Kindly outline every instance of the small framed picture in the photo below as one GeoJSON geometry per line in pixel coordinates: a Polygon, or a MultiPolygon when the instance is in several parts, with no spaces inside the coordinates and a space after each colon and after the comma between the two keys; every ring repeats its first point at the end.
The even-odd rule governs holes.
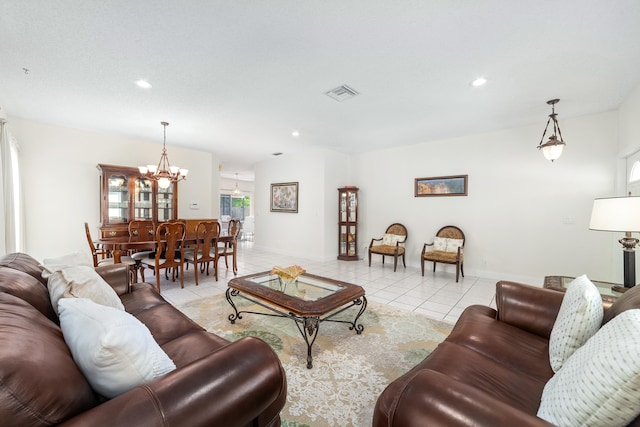
{"type": "Polygon", "coordinates": [[[271,212],[281,212],[298,213],[298,182],[289,182],[287,183],[275,183],[271,184],[271,212]]]}
{"type": "Polygon", "coordinates": [[[414,195],[416,197],[445,196],[467,196],[468,186],[468,175],[459,175],[455,176],[447,176],[423,178],[415,178],[414,195]]]}

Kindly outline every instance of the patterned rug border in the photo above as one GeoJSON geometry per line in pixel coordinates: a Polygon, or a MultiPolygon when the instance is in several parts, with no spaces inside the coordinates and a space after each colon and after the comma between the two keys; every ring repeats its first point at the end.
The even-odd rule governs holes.
{"type": "MultiPolygon", "coordinates": [[[[392,381],[409,370],[427,356],[451,331],[453,324],[431,318],[425,315],[369,300],[366,310],[357,323],[364,326],[364,332],[359,336],[344,323],[321,322],[318,336],[312,348],[313,369],[306,369],[307,347],[293,319],[246,314],[232,326],[227,317],[233,311],[225,297],[225,292],[176,305],[178,309],[209,331],[232,341],[248,336],[256,336],[267,342],[279,356],[287,375],[288,387],[287,402],[281,414],[283,427],[370,426],[375,402],[382,390],[392,381]]],[[[267,310],[243,299],[233,299],[244,309],[266,312],[267,310]]],[[[358,309],[354,307],[338,315],[336,319],[353,320],[358,309]]]]}

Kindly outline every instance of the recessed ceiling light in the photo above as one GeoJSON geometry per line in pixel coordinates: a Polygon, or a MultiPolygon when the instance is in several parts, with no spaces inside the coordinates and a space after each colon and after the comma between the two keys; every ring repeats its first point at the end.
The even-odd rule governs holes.
{"type": "Polygon", "coordinates": [[[487,83],[487,79],[483,77],[478,77],[470,83],[472,86],[477,87],[482,86],[487,83]]]}
{"type": "Polygon", "coordinates": [[[300,136],[300,132],[298,131],[292,131],[291,135],[294,137],[296,137],[300,136]]]}
{"type": "Polygon", "coordinates": [[[141,80],[143,79],[135,81],[136,85],[142,88],[147,89],[151,88],[152,86],[150,83],[145,80],[141,80]]]}
{"type": "Polygon", "coordinates": [[[283,154],[282,152],[276,152],[271,154],[274,156],[279,156],[283,154]]]}

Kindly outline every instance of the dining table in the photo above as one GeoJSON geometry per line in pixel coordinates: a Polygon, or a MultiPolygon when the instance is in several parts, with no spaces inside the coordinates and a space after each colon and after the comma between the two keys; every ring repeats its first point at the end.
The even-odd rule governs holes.
{"type": "MultiPolygon", "coordinates": [[[[143,239],[140,237],[122,236],[116,237],[102,238],[95,241],[95,243],[100,245],[107,251],[112,254],[115,263],[121,263],[122,252],[134,251],[134,252],[146,250],[155,250],[157,246],[157,240],[143,239]]],[[[232,248],[233,273],[237,273],[237,263],[236,259],[237,249],[237,237],[226,235],[221,235],[215,239],[214,245],[221,243],[230,244],[232,248]]],[[[194,237],[186,237],[183,239],[185,247],[191,246],[195,247],[198,242],[198,238],[194,237]]]]}

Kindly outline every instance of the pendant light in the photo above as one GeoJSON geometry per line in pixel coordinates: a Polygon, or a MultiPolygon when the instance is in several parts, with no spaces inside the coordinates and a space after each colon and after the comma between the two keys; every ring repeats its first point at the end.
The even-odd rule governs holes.
{"type": "Polygon", "coordinates": [[[552,106],[552,112],[549,116],[541,141],[537,148],[542,151],[543,154],[547,160],[551,160],[552,162],[560,157],[566,144],[563,140],[560,128],[556,118],[557,116],[554,106],[561,100],[557,99],[553,99],[546,102],[547,104],[552,106]],[[548,129],[550,122],[553,122],[553,133],[547,142],[543,144],[544,139],[548,129]]]}
{"type": "Polygon", "coordinates": [[[157,181],[160,188],[167,189],[171,184],[185,179],[188,173],[188,169],[182,169],[177,166],[172,166],[170,165],[166,150],[166,128],[170,123],[162,121],[161,124],[164,130],[163,148],[160,160],[157,166],[155,165],[139,166],[138,168],[140,173],[143,177],[157,181]]]}
{"type": "Polygon", "coordinates": [[[240,195],[241,193],[241,191],[238,185],[238,173],[236,173],[236,183],[234,191],[233,189],[233,194],[236,195],[240,195]]]}

